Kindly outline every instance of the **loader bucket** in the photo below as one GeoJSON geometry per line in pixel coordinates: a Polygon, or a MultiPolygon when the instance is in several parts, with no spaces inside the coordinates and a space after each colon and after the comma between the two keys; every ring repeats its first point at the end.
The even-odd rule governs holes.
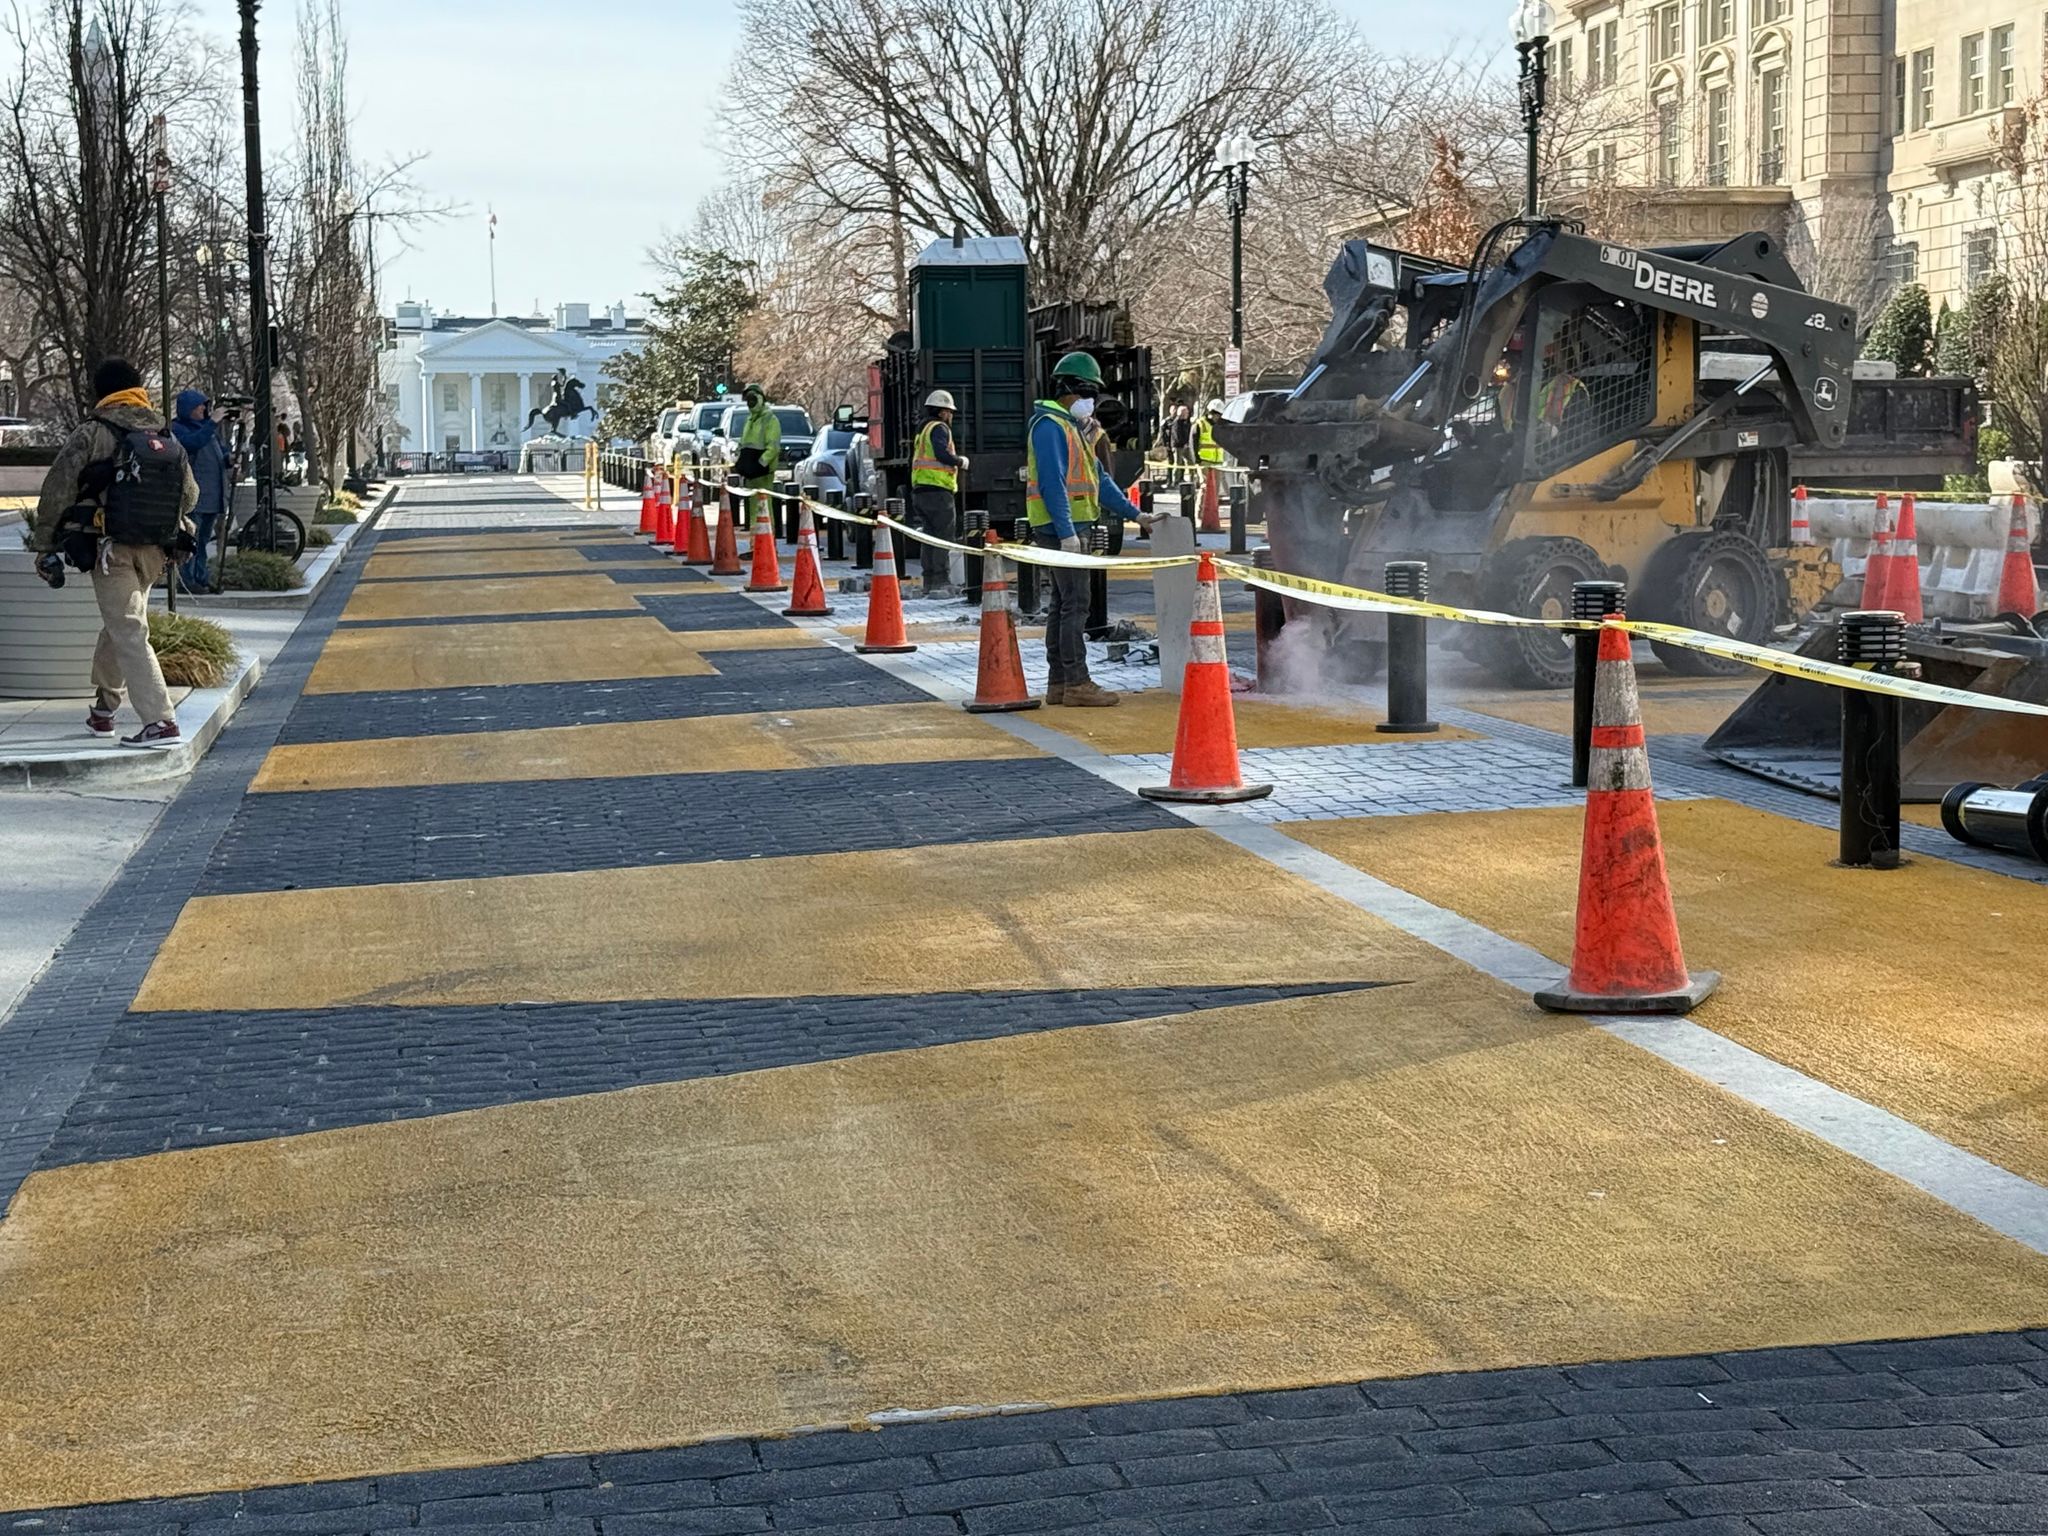
{"type": "MultiPolygon", "coordinates": [[[[1958,781],[2015,784],[2048,770],[2048,719],[1909,699],[1901,701],[1901,798],[1912,803],[1936,803],[1958,781]]],[[[1840,690],[1823,684],[1772,673],[1703,745],[1717,759],[1767,779],[1835,798],[1840,788],[1840,690]]],[[[2003,631],[1908,631],[1906,653],[1927,682],[2048,705],[2048,641],[2003,631]]],[[[1811,634],[1797,653],[1816,660],[1836,659],[1835,625],[1827,622],[1811,634]]]]}

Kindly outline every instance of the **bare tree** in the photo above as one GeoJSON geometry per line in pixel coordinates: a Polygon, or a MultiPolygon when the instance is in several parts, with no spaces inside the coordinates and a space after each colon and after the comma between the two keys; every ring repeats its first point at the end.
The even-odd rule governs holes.
{"type": "Polygon", "coordinates": [[[1031,0],[984,0],[966,8],[936,0],[741,0],[747,30],[728,93],[733,112],[772,151],[765,171],[816,229],[873,228],[891,240],[896,312],[903,314],[908,242],[963,226],[973,232],[1018,234],[1031,254],[1034,290],[1046,299],[1101,298],[1117,292],[1147,235],[1203,200],[1218,184],[1211,162],[1220,135],[1236,129],[1281,146],[1296,138],[1323,93],[1347,35],[1321,0],[1182,0],[1170,6],[1099,6],[1031,0]]]}
{"type": "Polygon", "coordinates": [[[2035,496],[2048,496],[2048,477],[2042,466],[2048,458],[2048,169],[2048,66],[2006,137],[2001,154],[1999,200],[2001,246],[1998,265],[2003,300],[1988,350],[1992,424],[2006,434],[2010,456],[2024,464],[2035,496]]]}
{"type": "Polygon", "coordinates": [[[218,79],[190,31],[190,13],[176,0],[44,0],[33,9],[15,8],[0,25],[14,56],[12,71],[0,89],[0,275],[30,295],[35,331],[62,365],[68,401],[77,412],[90,408],[89,374],[98,361],[115,354],[147,361],[158,310],[151,275],[154,218],[150,189],[148,136],[153,118],[163,114],[176,137],[218,96],[218,79]]]}

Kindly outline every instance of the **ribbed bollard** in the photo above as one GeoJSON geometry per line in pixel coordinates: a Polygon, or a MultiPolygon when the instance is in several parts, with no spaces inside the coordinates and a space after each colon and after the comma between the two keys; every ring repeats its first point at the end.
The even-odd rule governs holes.
{"type": "Polygon", "coordinates": [[[1232,476],[1229,491],[1229,553],[1242,556],[1247,550],[1248,484],[1242,475],[1232,476]]]}
{"type": "MultiPolygon", "coordinates": [[[[874,563],[874,528],[868,524],[855,525],[854,541],[853,568],[857,570],[872,570],[874,563]]],[[[876,510],[876,497],[872,491],[860,491],[855,498],[855,509],[865,517],[872,518],[876,510]]],[[[908,552],[907,542],[896,549],[899,564],[908,552]]]]}
{"type": "MultiPolygon", "coordinates": [[[[1572,730],[1572,787],[1587,788],[1599,635],[1598,629],[1588,629],[1574,634],[1574,684],[1572,730]]],[[[1574,582],[1571,597],[1571,618],[1595,624],[1625,611],[1626,587],[1622,582],[1601,580],[1574,582]]]]}
{"type": "MultiPolygon", "coordinates": [[[[1089,605],[1084,627],[1084,637],[1100,640],[1109,628],[1108,603],[1108,572],[1104,568],[1089,571],[1089,605]]],[[[1110,518],[1106,515],[1095,523],[1087,552],[1097,556],[1108,556],[1112,547],[1112,530],[1110,518]]]]}
{"type": "MultiPolygon", "coordinates": [[[[1286,622],[1284,603],[1280,594],[1257,587],[1253,588],[1256,689],[1260,693],[1276,692],[1273,685],[1277,680],[1269,668],[1268,649],[1286,622]]],[[[1251,562],[1256,569],[1269,570],[1276,568],[1271,546],[1261,546],[1251,551],[1251,562]]]]}
{"type": "MultiPolygon", "coordinates": [[[[1841,691],[1840,861],[1844,866],[1892,869],[1900,864],[1900,702],[1897,696],[1844,687],[1841,691]]],[[[1841,664],[1881,672],[1893,671],[1905,657],[1904,616],[1892,611],[1857,611],[1841,614],[1837,626],[1837,659],[1841,664]]]]}
{"type": "MultiPolygon", "coordinates": [[[[1382,733],[1419,734],[1436,732],[1440,727],[1428,719],[1427,650],[1427,618],[1421,614],[1391,613],[1387,615],[1387,719],[1375,728],[1382,733]]],[[[1422,601],[1428,600],[1428,566],[1423,560],[1389,561],[1384,568],[1384,591],[1390,596],[1422,601]]]]}
{"type": "MultiPolygon", "coordinates": [[[[971,508],[962,513],[962,542],[978,549],[986,539],[991,524],[988,510],[971,508]]],[[[984,566],[983,558],[979,554],[967,556],[964,561],[964,595],[968,604],[978,606],[981,600],[984,566]]]]}

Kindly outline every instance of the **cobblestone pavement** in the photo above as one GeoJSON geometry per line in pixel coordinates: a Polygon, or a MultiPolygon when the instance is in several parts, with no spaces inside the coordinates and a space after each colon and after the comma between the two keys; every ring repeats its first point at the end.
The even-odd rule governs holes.
{"type": "MultiPolygon", "coordinates": [[[[883,724],[898,707],[971,689],[976,646],[956,640],[869,662],[843,648],[862,596],[777,647],[708,652],[714,675],[304,695],[307,677],[335,629],[414,627],[425,651],[448,625],[621,616],[586,606],[448,620],[340,618],[373,554],[543,547],[625,586],[707,582],[636,542],[537,483],[495,477],[405,485],[146,844],[0,1032],[0,1531],[678,1533],[994,1536],[1081,1530],[1164,1536],[1329,1530],[1478,1536],[1648,1530],[1748,1536],[2048,1534],[2048,1250],[1973,1220],[1921,1181],[1801,1120],[1731,1070],[1687,1069],[1597,1027],[1538,1016],[1457,916],[1395,889],[1380,909],[1275,826],[1445,815],[1493,825],[1575,804],[1556,734],[1445,704],[1463,740],[1247,747],[1242,765],[1272,798],[1184,818],[1127,793],[1169,763],[1161,751],[1094,753],[1058,709],[983,724],[988,750],[883,724]],[[249,792],[275,745],[400,743],[447,781],[249,792]],[[727,752],[760,768],[639,759],[586,776],[612,744],[551,760],[544,734],[744,717],[727,752]],[[151,991],[234,969],[253,948],[304,993],[302,1006],[154,1006],[151,991]],[[808,711],[852,708],[858,723],[800,732],[802,763],[747,744],[808,711]],[[376,992],[398,948],[424,987],[376,992]],[[491,773],[516,731],[519,768],[491,773]]],[[[1680,739],[1656,747],[1660,798],[1732,800],[1805,828],[1833,810],[1726,770],[1680,739]]],[[[1945,902],[1991,890],[2026,925],[2044,872],[1908,829],[1945,902]]],[[[666,631],[789,630],[774,597],[635,591],[666,631]]],[[[2039,1057],[1991,1032],[2006,1122],[2044,1095],[2039,1057]]],[[[1737,974],[1694,1032],[1758,1006],[1737,974]]],[[[1156,687],[1157,667],[1099,661],[1110,687],[1156,687]]],[[[1114,612],[1149,614],[1150,583],[1112,582],[1114,612]]],[[[967,609],[913,600],[911,623],[958,623],[967,609]]],[[[1893,920],[1910,936],[1917,887],[1897,884],[1893,920]]]]}

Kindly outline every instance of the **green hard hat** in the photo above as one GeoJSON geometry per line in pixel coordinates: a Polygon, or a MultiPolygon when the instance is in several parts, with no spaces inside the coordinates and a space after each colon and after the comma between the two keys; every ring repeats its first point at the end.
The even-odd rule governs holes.
{"type": "Polygon", "coordinates": [[[1100,387],[1103,381],[1100,366],[1090,353],[1078,350],[1062,355],[1054,365],[1052,372],[1055,379],[1064,377],[1100,387]]]}

